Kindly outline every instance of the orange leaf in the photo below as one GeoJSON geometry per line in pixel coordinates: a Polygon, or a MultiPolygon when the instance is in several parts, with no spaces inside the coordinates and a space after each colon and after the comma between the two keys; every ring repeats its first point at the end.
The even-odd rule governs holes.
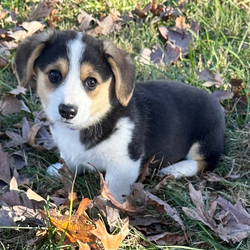
{"type": "MultiPolygon", "coordinates": [[[[82,242],[96,242],[97,238],[94,234],[91,233],[91,230],[95,229],[95,226],[91,219],[90,219],[85,211],[85,210],[89,205],[92,202],[88,199],[84,199],[80,204],[77,213],[70,216],[68,215],[62,215],[57,212],[54,210],[49,210],[50,218],[51,223],[60,231],[64,233],[65,231],[65,234],[69,239],[72,243],[76,243],[78,239],[82,242]]],[[[47,216],[45,211],[40,211],[43,217],[47,216]]]]}
{"type": "Polygon", "coordinates": [[[82,241],[77,240],[77,242],[79,245],[79,250],[91,250],[88,244],[86,243],[80,242],[82,241]]]}
{"type": "Polygon", "coordinates": [[[109,234],[106,229],[105,225],[102,223],[100,219],[99,220],[95,222],[96,226],[97,227],[90,232],[92,233],[98,237],[101,241],[103,245],[105,250],[117,250],[120,245],[129,232],[128,226],[129,224],[129,220],[127,220],[127,221],[121,229],[121,230],[118,234],[114,235],[109,234]]]}

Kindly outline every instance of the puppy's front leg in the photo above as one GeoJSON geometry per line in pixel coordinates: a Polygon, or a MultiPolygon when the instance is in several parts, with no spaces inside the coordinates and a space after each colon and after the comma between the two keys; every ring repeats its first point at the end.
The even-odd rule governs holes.
{"type": "Polygon", "coordinates": [[[105,179],[108,185],[110,191],[114,196],[117,201],[121,203],[125,201],[126,197],[126,196],[130,194],[131,190],[130,186],[135,182],[138,177],[140,169],[140,160],[134,162],[132,159],[130,163],[118,166],[109,166],[106,172],[106,174],[105,179]]]}

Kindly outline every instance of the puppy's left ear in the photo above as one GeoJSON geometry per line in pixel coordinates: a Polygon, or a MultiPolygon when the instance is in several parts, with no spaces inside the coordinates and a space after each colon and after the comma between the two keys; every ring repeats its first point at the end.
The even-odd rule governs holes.
{"type": "Polygon", "coordinates": [[[104,51],[107,57],[107,59],[110,65],[115,76],[115,89],[116,95],[119,101],[123,106],[127,106],[133,94],[134,89],[135,85],[135,64],[131,57],[130,57],[128,53],[118,48],[109,42],[107,41],[103,41],[104,51]]]}

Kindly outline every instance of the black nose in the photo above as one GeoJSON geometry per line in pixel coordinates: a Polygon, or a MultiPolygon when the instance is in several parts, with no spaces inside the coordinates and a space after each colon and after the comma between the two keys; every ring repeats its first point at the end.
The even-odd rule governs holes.
{"type": "Polygon", "coordinates": [[[78,109],[76,106],[72,105],[70,105],[60,104],[59,107],[59,112],[62,117],[68,119],[66,120],[71,119],[72,119],[76,116],[78,109]]]}

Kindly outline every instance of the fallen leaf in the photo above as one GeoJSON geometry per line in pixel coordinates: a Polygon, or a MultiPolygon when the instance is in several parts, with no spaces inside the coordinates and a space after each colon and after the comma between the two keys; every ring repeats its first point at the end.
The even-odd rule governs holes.
{"type": "Polygon", "coordinates": [[[18,191],[18,185],[17,181],[15,177],[11,177],[13,178],[11,179],[9,185],[10,185],[9,189],[10,187],[10,190],[14,190],[18,191]]]}
{"type": "Polygon", "coordinates": [[[32,21],[37,20],[44,17],[48,16],[54,9],[54,7],[55,1],[47,0],[42,0],[44,1],[40,1],[36,6],[33,6],[30,12],[28,17],[28,21],[32,21]]]}
{"type": "Polygon", "coordinates": [[[168,232],[164,232],[164,233],[154,235],[146,237],[148,241],[154,242],[158,245],[164,246],[169,245],[183,245],[187,243],[187,240],[186,235],[182,234],[172,233],[168,232]]]}
{"type": "Polygon", "coordinates": [[[154,187],[152,191],[153,193],[157,191],[164,186],[170,182],[175,180],[175,177],[172,175],[167,175],[163,177],[158,184],[154,187]]]}
{"type": "Polygon", "coordinates": [[[189,54],[189,45],[190,43],[191,45],[195,38],[193,34],[194,34],[198,35],[199,29],[198,23],[193,21],[192,20],[191,25],[185,25],[185,29],[182,29],[179,27],[184,26],[183,21],[183,19],[176,24],[180,26],[178,27],[169,27],[171,28],[163,27],[159,27],[159,30],[161,34],[165,39],[169,41],[174,45],[181,51],[182,55],[186,55],[189,54]],[[190,27],[191,33],[187,27],[190,27]]]}
{"type": "Polygon", "coordinates": [[[15,167],[17,170],[21,170],[26,164],[25,160],[24,159],[24,155],[22,151],[18,151],[13,153],[12,153],[10,157],[13,159],[13,163],[15,167]]]}
{"type": "Polygon", "coordinates": [[[4,202],[10,206],[19,205],[21,205],[21,202],[18,191],[14,190],[10,190],[10,191],[5,193],[0,196],[0,200],[4,201],[4,202]]]}
{"type": "Polygon", "coordinates": [[[14,95],[24,94],[25,95],[27,91],[27,89],[21,86],[17,86],[16,88],[8,92],[11,94],[14,95]]]}
{"type": "Polygon", "coordinates": [[[197,191],[193,188],[192,184],[189,184],[189,189],[190,197],[193,203],[195,204],[196,208],[192,209],[192,208],[183,207],[182,209],[186,215],[187,215],[193,218],[194,219],[201,221],[206,225],[210,227],[213,231],[216,231],[217,227],[216,223],[213,218],[213,216],[215,212],[217,204],[217,202],[213,202],[211,206],[208,211],[205,208],[205,204],[204,204],[201,191],[197,191]]]}
{"type": "Polygon", "coordinates": [[[23,101],[19,100],[15,97],[15,95],[7,93],[2,96],[2,100],[0,102],[0,114],[5,115],[11,114],[14,113],[18,113],[22,111],[22,110],[30,112],[28,108],[23,101]]]}
{"type": "Polygon", "coordinates": [[[142,183],[146,178],[148,176],[151,174],[150,167],[149,169],[150,165],[151,165],[155,164],[159,162],[159,160],[155,160],[156,154],[154,155],[142,166],[139,177],[137,178],[137,182],[138,182],[142,183]]]}
{"type": "Polygon", "coordinates": [[[240,242],[241,240],[249,237],[250,231],[250,215],[243,207],[240,201],[239,201],[234,205],[233,205],[228,201],[225,199],[221,197],[220,196],[217,200],[217,204],[221,209],[221,211],[215,215],[215,218],[221,222],[218,226],[218,231],[219,235],[224,241],[228,242],[232,241],[234,243],[240,242]]]}
{"type": "Polygon", "coordinates": [[[11,54],[9,50],[7,49],[9,48],[3,47],[1,45],[0,50],[0,68],[4,68],[5,67],[9,64],[11,63],[11,54]]]}
{"type": "Polygon", "coordinates": [[[111,15],[109,13],[109,15],[105,17],[102,21],[97,21],[98,26],[93,29],[88,31],[87,34],[91,35],[91,36],[95,37],[99,36],[99,34],[107,35],[115,31],[117,31],[121,29],[121,25],[115,21],[111,15]]]}
{"type": "Polygon", "coordinates": [[[143,184],[137,183],[137,187],[135,184],[131,185],[135,187],[135,192],[139,192],[139,194],[141,201],[135,200],[133,195],[131,192],[130,197],[129,195],[124,203],[119,203],[112,194],[108,188],[107,184],[104,179],[102,173],[101,173],[97,170],[98,173],[100,177],[100,182],[101,190],[100,192],[102,197],[106,199],[111,201],[115,206],[128,214],[140,214],[146,211],[147,203],[147,201],[145,199],[145,195],[142,194],[137,188],[139,185],[139,189],[142,189],[141,186],[143,184]]]}
{"type": "Polygon", "coordinates": [[[79,245],[79,250],[91,250],[88,244],[86,243],[84,243],[79,240],[77,240],[77,242],[79,245]]]}
{"type": "Polygon", "coordinates": [[[118,234],[112,235],[108,233],[105,226],[101,221],[99,218],[99,220],[95,222],[96,228],[91,230],[92,235],[93,234],[100,239],[103,245],[105,250],[117,250],[121,243],[129,233],[129,227],[128,229],[129,223],[128,217],[125,223],[118,234]]]}
{"type": "Polygon", "coordinates": [[[231,99],[233,98],[235,94],[233,92],[224,90],[218,90],[220,91],[213,92],[212,95],[216,97],[219,101],[231,99]]]}
{"type": "Polygon", "coordinates": [[[9,182],[11,179],[11,174],[9,154],[8,153],[3,151],[3,148],[1,144],[0,145],[0,180],[4,181],[5,183],[9,183],[9,182]]]}
{"type": "Polygon", "coordinates": [[[13,217],[15,216],[14,212],[9,209],[6,209],[6,206],[2,206],[0,210],[0,232],[3,231],[3,227],[8,227],[15,226],[15,223],[13,217]]]}
{"type": "Polygon", "coordinates": [[[105,199],[100,196],[96,196],[94,200],[94,205],[100,210],[102,214],[106,219],[109,226],[109,229],[112,233],[116,227],[119,226],[120,226],[121,220],[119,212],[120,210],[113,205],[110,200],[105,199]]]}
{"type": "MultiPolygon", "coordinates": [[[[66,235],[70,241],[72,243],[76,243],[78,239],[82,242],[92,242],[92,243],[96,242],[97,238],[94,234],[92,234],[91,230],[95,228],[95,225],[90,219],[85,211],[88,205],[89,207],[90,200],[85,198],[80,204],[79,207],[79,211],[75,214],[70,215],[72,216],[66,215],[62,215],[53,209],[51,209],[48,211],[50,218],[51,223],[60,231],[66,235]]],[[[41,216],[46,219],[46,211],[40,211],[41,216]]]]}
{"type": "Polygon", "coordinates": [[[36,193],[31,189],[29,188],[26,193],[28,198],[31,200],[33,200],[39,202],[44,202],[46,205],[46,200],[42,197],[36,193]]]}
{"type": "Polygon", "coordinates": [[[145,192],[149,200],[150,200],[150,204],[152,204],[156,206],[156,210],[161,213],[165,213],[177,222],[181,227],[184,232],[185,232],[185,227],[183,222],[179,214],[175,208],[173,208],[168,204],[162,200],[158,197],[149,192],[150,191],[145,190],[144,192],[145,192]]]}
{"type": "Polygon", "coordinates": [[[31,246],[35,245],[39,242],[44,238],[47,236],[47,231],[45,230],[38,230],[36,233],[36,234],[35,238],[28,240],[26,243],[27,246],[31,246]]]}
{"type": "Polygon", "coordinates": [[[89,29],[90,27],[91,22],[97,22],[97,19],[93,18],[93,16],[82,10],[78,16],[77,18],[79,23],[80,23],[80,27],[79,25],[80,30],[81,30],[85,31],[89,29]]]}
{"type": "Polygon", "coordinates": [[[221,239],[227,242],[231,241],[234,243],[238,242],[245,238],[249,237],[250,231],[250,215],[242,206],[241,202],[239,200],[234,206],[228,201],[221,197],[212,203],[208,211],[203,201],[201,191],[196,191],[190,183],[189,185],[189,189],[191,200],[195,204],[196,208],[190,208],[184,207],[182,208],[185,214],[196,220],[198,220],[202,222],[215,232],[221,239]],[[215,223],[217,219],[219,223],[215,223]]]}
{"type": "Polygon", "coordinates": [[[217,70],[215,74],[212,71],[205,68],[201,72],[197,72],[198,77],[199,76],[197,80],[198,82],[201,81],[206,81],[201,85],[205,87],[210,87],[215,85],[217,87],[223,86],[224,79],[221,76],[218,70],[217,70]]]}

